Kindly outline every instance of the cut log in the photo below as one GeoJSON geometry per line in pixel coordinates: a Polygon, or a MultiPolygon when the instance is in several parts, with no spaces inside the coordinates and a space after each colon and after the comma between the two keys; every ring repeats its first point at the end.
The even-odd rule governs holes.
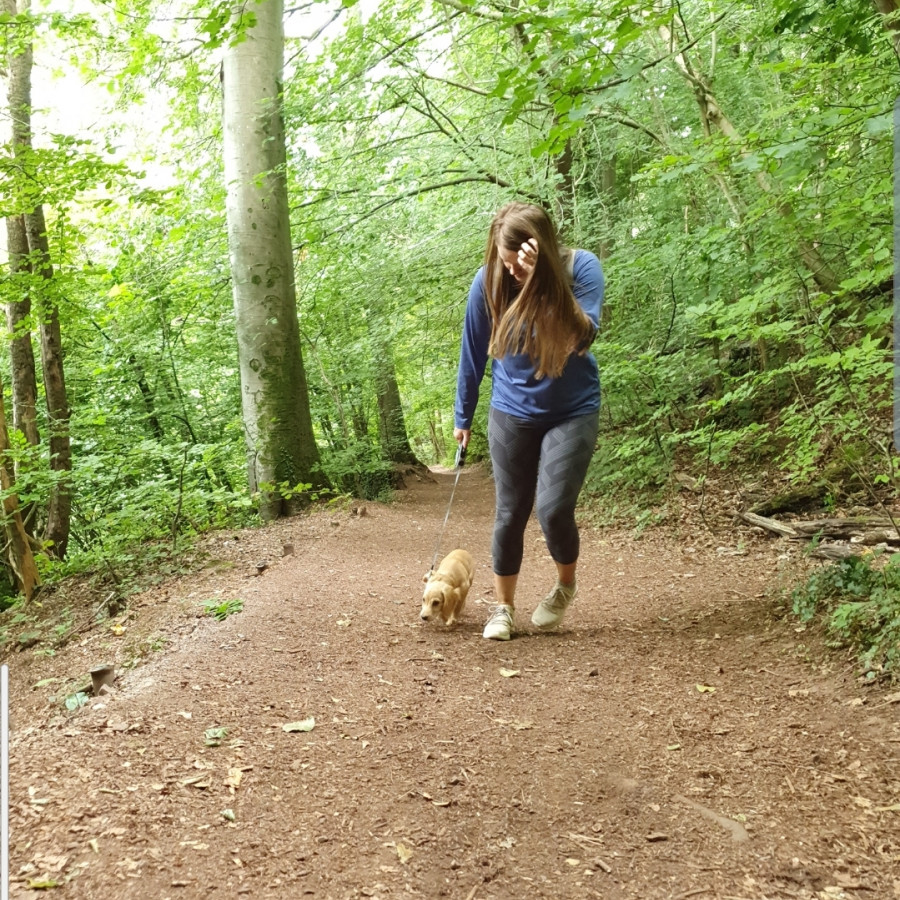
{"type": "Polygon", "coordinates": [[[763,528],[780,536],[791,537],[799,537],[797,531],[791,526],[773,519],[758,515],[752,512],[744,511],[739,514],[740,518],[749,523],[763,528]]]}

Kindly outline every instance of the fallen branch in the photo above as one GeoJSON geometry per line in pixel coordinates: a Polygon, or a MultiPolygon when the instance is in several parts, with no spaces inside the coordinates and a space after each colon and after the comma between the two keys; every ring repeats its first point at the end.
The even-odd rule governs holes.
{"type": "Polygon", "coordinates": [[[799,536],[796,530],[790,526],[773,519],[758,515],[750,512],[746,511],[739,513],[740,518],[749,523],[756,526],[761,527],[780,536],[789,537],[797,537],[799,536]]]}
{"type": "Polygon", "coordinates": [[[837,561],[845,559],[858,554],[848,545],[843,544],[819,544],[810,554],[812,557],[821,558],[837,561]]]}

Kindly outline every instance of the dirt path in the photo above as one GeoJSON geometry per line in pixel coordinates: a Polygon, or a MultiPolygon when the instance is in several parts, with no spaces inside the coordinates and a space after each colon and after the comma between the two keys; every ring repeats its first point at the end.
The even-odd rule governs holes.
{"type": "Polygon", "coordinates": [[[96,631],[49,659],[22,652],[8,658],[14,716],[11,749],[12,897],[35,896],[28,884],[55,881],[58,898],[460,898],[600,898],[760,900],[764,898],[900,898],[900,705],[855,684],[851,672],[823,654],[819,640],[772,612],[780,548],[764,540],[741,556],[737,534],[700,545],[657,533],[635,542],[628,534],[584,533],[579,600],[558,635],[534,634],[529,621],[533,606],[549,587],[551,567],[535,524],[529,527],[520,593],[520,636],[506,644],[479,637],[488,604],[492,485],[476,468],[463,473],[442,549],[464,546],[476,556],[477,574],[463,624],[453,631],[418,623],[421,576],[430,563],[451,486],[450,474],[413,486],[392,506],[369,505],[364,516],[337,511],[207,540],[211,563],[138,599],[120,629],[96,631]],[[59,704],[74,679],[105,660],[119,665],[118,691],[68,715],[59,704]],[[201,601],[242,598],[244,609],[221,622],[197,615],[201,601]],[[204,734],[213,727],[227,729],[218,746],[206,746],[204,734]],[[312,732],[286,732],[282,726],[312,718],[312,732]]]}

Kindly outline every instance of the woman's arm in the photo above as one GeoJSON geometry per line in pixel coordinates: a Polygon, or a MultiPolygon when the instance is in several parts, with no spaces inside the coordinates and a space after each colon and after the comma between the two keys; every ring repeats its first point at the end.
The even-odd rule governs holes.
{"type": "Polygon", "coordinates": [[[482,267],[477,273],[470,288],[464,321],[457,381],[457,391],[455,409],[455,425],[458,430],[470,431],[478,399],[479,390],[486,366],[490,337],[491,325],[484,293],[484,271],[482,267]]]}
{"type": "Polygon", "coordinates": [[[576,300],[593,323],[595,330],[599,328],[605,285],[602,269],[599,259],[589,251],[576,249],[573,273],[573,291],[576,300]]]}

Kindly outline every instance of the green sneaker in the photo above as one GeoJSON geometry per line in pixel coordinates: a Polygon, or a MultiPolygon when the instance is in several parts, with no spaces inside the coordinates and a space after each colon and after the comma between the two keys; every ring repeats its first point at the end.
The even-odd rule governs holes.
{"type": "Polygon", "coordinates": [[[548,596],[544,598],[536,608],[532,617],[532,623],[539,628],[547,630],[559,626],[568,607],[576,597],[577,587],[575,583],[568,586],[558,582],[548,596]]]}
{"type": "Polygon", "coordinates": [[[497,605],[492,608],[483,632],[483,638],[491,640],[509,640],[514,632],[514,608],[507,605],[497,605]]]}

